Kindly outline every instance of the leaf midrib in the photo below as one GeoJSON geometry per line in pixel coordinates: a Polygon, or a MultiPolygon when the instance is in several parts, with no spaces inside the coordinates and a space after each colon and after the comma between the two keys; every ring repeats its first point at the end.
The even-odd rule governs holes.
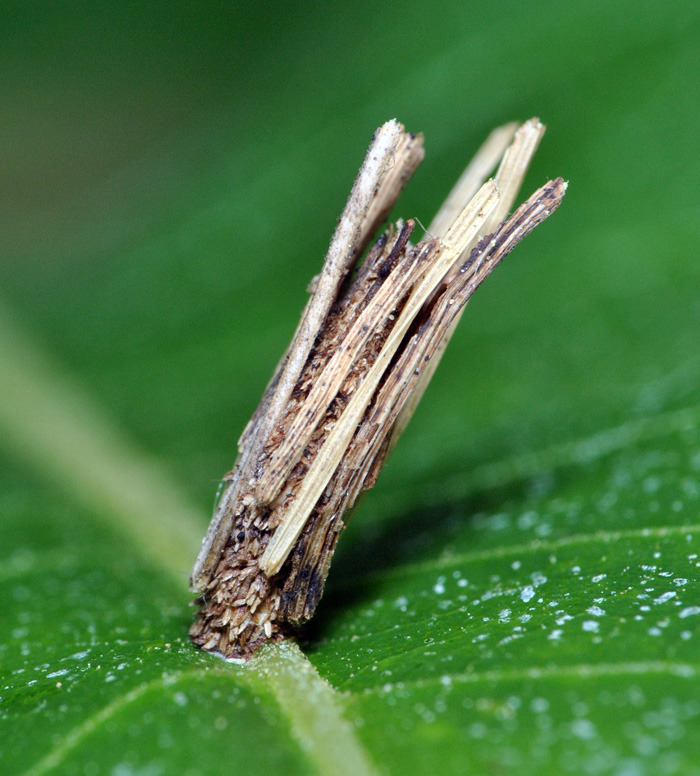
{"type": "MultiPolygon", "coordinates": [[[[85,506],[93,518],[103,520],[131,539],[169,580],[182,581],[182,564],[193,558],[201,531],[197,511],[181,496],[181,488],[110,421],[87,393],[70,381],[0,308],[0,391],[5,399],[0,405],[0,425],[8,432],[1,437],[5,444],[85,506]],[[122,494],[132,475],[136,480],[135,493],[122,494]],[[91,438],[85,429],[100,429],[101,438],[91,438]],[[61,458],[61,452],[70,452],[69,463],[61,458]],[[138,504],[138,494],[143,495],[143,503],[138,504]]],[[[292,736],[320,776],[375,776],[375,769],[349,722],[344,717],[340,696],[320,675],[296,646],[284,643],[273,646],[244,669],[228,664],[229,676],[270,692],[288,721],[292,736]]],[[[121,696],[74,730],[24,775],[36,776],[59,765],[64,755],[102,722],[127,703],[144,693],[151,685],[147,683],[121,696]]]]}

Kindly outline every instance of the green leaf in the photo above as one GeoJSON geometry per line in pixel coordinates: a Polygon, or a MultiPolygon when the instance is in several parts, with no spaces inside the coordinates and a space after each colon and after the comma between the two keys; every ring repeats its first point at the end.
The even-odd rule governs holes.
{"type": "Polygon", "coordinates": [[[43,7],[8,2],[1,13],[0,190],[0,602],[0,772],[11,774],[359,774],[700,774],[700,681],[696,654],[700,628],[700,296],[697,128],[700,122],[699,10],[694,4],[582,3],[403,3],[400,9],[360,3],[257,8],[169,1],[155,6],[66,4],[58,15],[43,7]],[[571,182],[564,206],[514,253],[472,301],[426,398],[379,482],[358,510],[340,543],[325,598],[299,644],[270,648],[245,669],[200,653],[188,643],[187,571],[206,528],[219,478],[232,464],[237,439],[291,333],[373,129],[393,115],[426,136],[427,157],[396,210],[426,223],[481,140],[498,123],[540,115],[549,128],[525,187],[529,191],[559,173],[571,182]]]}

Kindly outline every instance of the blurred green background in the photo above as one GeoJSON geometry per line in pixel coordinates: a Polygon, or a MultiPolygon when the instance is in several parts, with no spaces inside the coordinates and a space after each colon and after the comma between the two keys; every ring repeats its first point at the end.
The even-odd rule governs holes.
{"type": "MultiPolygon", "coordinates": [[[[467,161],[494,125],[538,115],[549,127],[525,185],[524,195],[558,174],[571,182],[563,207],[522,245],[476,295],[409,431],[343,540],[318,623],[308,632],[306,650],[323,675],[353,694],[347,708],[370,757],[391,773],[553,772],[626,773],[700,772],[691,733],[697,738],[696,682],[663,693],[654,681],[640,707],[623,700],[597,723],[598,737],[554,732],[534,750],[494,698],[471,715],[472,689],[464,684],[449,722],[435,721],[437,699],[387,694],[401,721],[384,731],[385,710],[361,694],[373,683],[356,678],[380,656],[419,685],[458,649],[461,677],[469,675],[479,661],[460,644],[413,661],[380,634],[394,626],[391,612],[376,615],[378,641],[361,654],[350,648],[352,625],[375,597],[400,599],[411,585],[432,586],[410,564],[439,564],[473,548],[488,553],[517,540],[537,554],[540,540],[678,525],[694,537],[697,526],[697,409],[700,399],[699,203],[700,7],[695,3],[587,2],[347,3],[196,3],[167,1],[158,3],[4,2],[0,5],[0,321],[7,331],[0,369],[33,383],[7,354],[15,341],[20,364],[37,350],[52,366],[44,377],[49,394],[53,374],[79,387],[82,402],[170,476],[200,515],[203,536],[219,479],[235,459],[236,441],[290,337],[374,128],[393,116],[425,136],[426,159],[397,206],[396,215],[429,221],[467,161]],[[642,713],[662,715],[675,698],[679,732],[643,752],[642,713]],[[392,582],[347,582],[357,569],[378,563],[392,582]],[[530,514],[517,536],[496,529],[497,516],[530,514]],[[480,726],[501,737],[502,758],[479,738],[480,726]],[[657,495],[650,475],[670,488],[665,500],[657,495]],[[613,724],[616,714],[630,714],[625,734],[613,724]],[[568,498],[578,512],[557,511],[568,498]],[[612,492],[612,513],[599,505],[612,492]]],[[[88,643],[85,628],[122,628],[125,641],[175,642],[186,630],[185,563],[178,588],[138,564],[147,547],[132,547],[66,475],[30,433],[32,405],[6,400],[0,443],[4,548],[8,630],[2,651],[18,731],[16,752],[4,755],[9,772],[50,772],[36,763],[57,745],[31,725],[38,701],[24,685],[22,643],[59,661],[88,643]],[[83,607],[85,621],[47,636],[41,584],[54,591],[58,620],[83,607]],[[93,579],[88,607],[80,580],[93,579]],[[122,600],[133,601],[134,611],[119,616],[122,600]],[[58,575],[38,583],[37,567],[58,575]],[[147,624],[133,632],[134,612],[147,624]]],[[[99,690],[85,677],[85,695],[62,715],[50,697],[45,717],[64,737],[119,695],[119,681],[99,690]]],[[[246,722],[289,773],[308,767],[272,710],[262,721],[246,722]]],[[[608,664],[623,697],[631,685],[614,670],[624,626],[605,649],[574,639],[567,666],[608,664]]],[[[111,750],[86,739],[84,764],[77,744],[63,755],[60,773],[112,773],[111,750]]],[[[691,665],[673,640],[640,638],[629,661],[691,665]]],[[[536,639],[522,656],[520,682],[535,664],[552,669],[564,655],[536,639]]],[[[493,677],[513,667],[501,649],[489,665],[495,694],[541,696],[493,677]]],[[[619,554],[594,551],[590,563],[629,570],[619,554]]],[[[183,639],[173,672],[202,660],[183,639]]],[[[631,540],[630,555],[641,569],[647,549],[631,540]]],[[[101,634],[95,650],[114,657],[113,641],[101,634]]],[[[128,767],[151,767],[137,745],[128,767]]],[[[193,717],[173,718],[171,730],[185,729],[193,717]]],[[[197,713],[215,715],[208,694],[197,713]]],[[[163,772],[177,772],[163,746],[163,772]]],[[[486,563],[482,591],[495,583],[486,563]]],[[[435,627],[427,600],[423,626],[435,627]]],[[[555,680],[553,698],[569,697],[555,680]]],[[[45,438],[62,438],[49,424],[45,438]]]]}
{"type": "Polygon", "coordinates": [[[2,285],[4,298],[24,323],[99,397],[141,443],[171,460],[186,483],[201,495],[231,460],[234,441],[287,340],[374,127],[391,116],[426,135],[427,158],[396,212],[428,221],[467,160],[494,124],[538,114],[550,128],[528,181],[529,190],[559,173],[572,182],[565,209],[524,247],[479,296],[419,424],[447,461],[478,435],[480,458],[494,447],[510,449],[534,429],[555,439],[622,419],[644,403],[644,385],[688,367],[694,348],[697,264],[690,257],[695,238],[697,202],[692,149],[700,110],[694,76],[697,13],[693,4],[569,6],[499,4],[375,9],[375,5],[269,5],[264,13],[244,4],[82,4],[6,4],[2,28],[2,285]],[[464,390],[468,400],[452,407],[464,390]]]}

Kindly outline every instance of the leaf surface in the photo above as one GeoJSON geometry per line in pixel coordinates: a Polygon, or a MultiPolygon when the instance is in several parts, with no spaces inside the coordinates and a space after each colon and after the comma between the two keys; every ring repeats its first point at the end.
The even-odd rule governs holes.
{"type": "Polygon", "coordinates": [[[14,774],[360,774],[487,773],[700,774],[700,686],[696,645],[700,634],[700,390],[697,153],[700,13],[696,7],[578,2],[435,4],[406,3],[400,13],[361,1],[350,7],[213,8],[207,14],[174,0],[151,10],[76,4],[56,19],[38,7],[7,5],[0,24],[3,77],[0,236],[0,515],[0,696],[0,771],[14,774]],[[426,134],[427,158],[402,198],[396,214],[428,222],[464,165],[493,125],[536,114],[549,126],[525,189],[561,173],[571,184],[563,207],[522,245],[474,298],[426,397],[375,489],[359,506],[343,539],[317,617],[302,635],[301,650],[272,650],[247,670],[199,653],[188,642],[187,566],[206,527],[218,480],[235,458],[235,442],[287,343],[373,129],[391,116],[426,134]]]}

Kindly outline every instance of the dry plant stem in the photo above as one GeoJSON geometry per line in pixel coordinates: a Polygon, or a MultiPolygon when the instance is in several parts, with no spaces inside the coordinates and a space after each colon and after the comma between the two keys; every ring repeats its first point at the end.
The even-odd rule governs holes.
{"type": "MultiPolygon", "coordinates": [[[[532,118],[515,131],[512,123],[493,131],[453,189],[428,229],[429,233],[442,238],[448,228],[446,222],[451,213],[461,202],[465,203],[475,190],[483,183],[483,179],[501,159],[495,179],[500,191],[500,201],[487,220],[484,231],[488,233],[494,229],[511,209],[520,189],[529,164],[545,131],[545,126],[536,118],[532,118]],[[513,139],[509,146],[506,142],[513,139]]],[[[431,358],[430,364],[423,372],[394,426],[389,444],[389,452],[394,448],[414,413],[424,393],[461,318],[461,313],[454,318],[450,328],[444,335],[431,358]]],[[[465,252],[472,249],[473,243],[468,245],[465,252]]]]}
{"type": "MultiPolygon", "coordinates": [[[[295,453],[304,446],[316,427],[320,413],[326,409],[337,392],[338,379],[357,357],[378,323],[392,312],[398,302],[416,281],[416,272],[403,271],[394,283],[385,284],[349,332],[312,388],[307,400],[289,429],[282,445],[267,459],[264,472],[258,482],[256,497],[262,502],[270,504],[296,461],[295,453]]],[[[406,309],[392,332],[392,342],[398,347],[396,340],[404,334],[410,322],[466,246],[476,234],[498,202],[498,191],[493,181],[489,181],[466,207],[444,239],[444,248],[439,254],[435,252],[430,266],[426,268],[424,262],[418,267],[424,271],[406,309]]],[[[355,395],[353,403],[359,401],[355,395]]]]}
{"type": "Polygon", "coordinates": [[[252,469],[261,450],[289,399],[318,331],[322,326],[344,280],[363,251],[379,223],[388,213],[423,157],[422,136],[404,133],[402,125],[394,120],[386,123],[376,131],[329,248],[321,274],[315,281],[314,292],[305,309],[292,342],[276,370],[259,406],[247,426],[239,442],[239,456],[233,471],[226,477],[228,483],[203,542],[190,577],[191,588],[198,592],[204,591],[213,573],[231,528],[235,506],[242,484],[253,475],[252,469]]]}
{"type": "MultiPolygon", "coordinates": [[[[413,320],[447,271],[484,222],[498,202],[498,193],[494,183],[489,181],[466,208],[446,237],[441,247],[429,242],[420,264],[430,259],[431,263],[408,298],[407,302],[385,343],[342,415],[342,422],[335,425],[324,444],[330,453],[317,457],[307,474],[295,500],[285,516],[284,522],[275,533],[260,561],[261,568],[269,575],[277,573],[286,559],[303,528],[313,506],[321,495],[342,458],[380,381],[413,320]]],[[[283,483],[287,473],[296,462],[294,453],[305,446],[315,427],[304,422],[311,419],[311,410],[303,407],[284,438],[281,455],[286,456],[286,473],[280,473],[278,478],[283,483]],[[291,433],[295,427],[304,435],[297,439],[291,433]]],[[[383,287],[393,291],[394,308],[403,297],[406,284],[399,280],[383,287]]],[[[274,458],[258,483],[262,486],[265,475],[274,469],[274,458]]],[[[268,496],[276,492],[274,485],[268,496]]],[[[333,382],[337,390],[337,376],[333,382]]]]}
{"type": "MultiPolygon", "coordinates": [[[[203,648],[233,658],[248,659],[260,644],[286,636],[311,617],[321,596],[333,552],[346,514],[362,491],[372,487],[387,454],[394,430],[406,419],[409,406],[471,294],[502,258],[559,205],[566,186],[559,178],[538,191],[487,238],[477,239],[504,204],[497,180],[486,182],[439,238],[431,237],[413,247],[409,241],[414,225],[412,221],[388,230],[373,246],[352,281],[348,278],[362,244],[393,201],[422,156],[421,137],[395,133],[399,125],[390,121],[374,139],[329,252],[333,269],[323,271],[296,335],[241,440],[239,460],[192,574],[193,587],[201,593],[199,614],[191,630],[192,639],[203,648]],[[351,204],[366,187],[362,180],[374,180],[374,194],[358,208],[351,204]],[[344,247],[342,257],[333,247],[337,240],[344,247]],[[319,321],[311,337],[308,321],[319,321]]],[[[520,130],[501,164],[506,199],[511,202],[533,148],[532,137],[541,135],[539,121],[520,130]]],[[[497,150],[502,154],[509,128],[503,130],[462,183],[449,208],[453,208],[488,163],[493,167],[497,150]]]]}
{"type": "Polygon", "coordinates": [[[427,229],[426,236],[442,237],[454,222],[461,211],[482,185],[499,163],[512,140],[518,127],[518,123],[510,123],[492,131],[465,169],[427,229]]]}

